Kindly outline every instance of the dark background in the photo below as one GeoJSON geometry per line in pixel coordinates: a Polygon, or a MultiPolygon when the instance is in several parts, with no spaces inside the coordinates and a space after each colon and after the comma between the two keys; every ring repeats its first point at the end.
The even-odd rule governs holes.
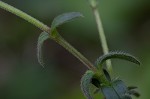
{"type": "MultiPolygon", "coordinates": [[[[46,63],[46,67],[42,68],[37,61],[36,53],[36,49],[37,39],[39,35],[42,31],[37,28],[29,23],[19,18],[12,14],[0,9],[0,99],[85,99],[80,89],[80,79],[84,73],[87,69],[82,63],[69,53],[63,48],[51,40],[47,40],[44,45],[44,59],[46,63]]],[[[109,47],[111,51],[118,50],[124,51],[132,54],[138,57],[143,64],[139,67],[134,64],[120,60],[113,60],[113,64],[114,70],[116,77],[120,77],[122,79],[129,85],[137,85],[141,96],[139,99],[150,99],[150,65],[150,0],[99,0],[99,8],[104,27],[108,42],[109,47]]],[[[86,0],[2,0],[20,9],[38,19],[46,24],[50,26],[53,18],[60,14],[74,11],[81,12],[85,17],[81,19],[76,20],[66,24],[58,28],[58,30],[63,37],[82,53],[90,60],[93,62],[97,59],[96,58],[103,54],[94,18],[91,10],[86,0]]],[[[94,99],[100,99],[99,97],[94,99]]]]}

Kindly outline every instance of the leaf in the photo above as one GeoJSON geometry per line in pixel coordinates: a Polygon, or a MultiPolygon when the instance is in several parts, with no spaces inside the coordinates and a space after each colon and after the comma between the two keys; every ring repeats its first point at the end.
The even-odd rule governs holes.
{"type": "Polygon", "coordinates": [[[55,18],[54,19],[51,25],[51,31],[52,33],[54,29],[59,26],[70,21],[71,21],[76,18],[83,17],[83,15],[81,13],[77,12],[72,12],[68,13],[65,13],[61,15],[60,15],[55,18]]]}
{"type": "Polygon", "coordinates": [[[135,90],[132,89],[131,91],[130,89],[128,93],[131,95],[134,95],[136,97],[140,97],[140,93],[135,90]]]}
{"type": "Polygon", "coordinates": [[[38,40],[37,49],[37,55],[38,61],[44,68],[44,65],[42,53],[42,46],[45,40],[47,40],[49,38],[49,34],[45,32],[42,32],[39,36],[38,40]]]}
{"type": "Polygon", "coordinates": [[[121,99],[119,97],[113,88],[114,87],[108,86],[103,86],[102,89],[102,91],[106,99],[121,99]]]}
{"type": "Polygon", "coordinates": [[[98,58],[96,62],[95,61],[95,65],[98,69],[100,65],[101,67],[102,65],[105,61],[109,59],[116,58],[126,60],[134,63],[140,65],[140,63],[138,59],[137,59],[133,56],[127,53],[121,52],[111,52],[109,53],[104,55],[98,58]]]}
{"type": "Polygon", "coordinates": [[[92,81],[92,79],[94,75],[94,73],[92,71],[88,70],[83,76],[81,80],[81,87],[82,91],[87,98],[88,99],[93,99],[93,98],[90,92],[90,85],[92,81]]]}
{"type": "Polygon", "coordinates": [[[102,91],[106,99],[132,99],[130,95],[127,94],[128,89],[127,88],[123,82],[124,81],[118,80],[113,82],[112,83],[110,86],[102,86],[102,91]]]}
{"type": "Polygon", "coordinates": [[[127,91],[128,89],[124,83],[124,82],[120,80],[117,80],[113,82],[113,87],[115,91],[116,91],[119,96],[119,97],[123,97],[127,91]]]}

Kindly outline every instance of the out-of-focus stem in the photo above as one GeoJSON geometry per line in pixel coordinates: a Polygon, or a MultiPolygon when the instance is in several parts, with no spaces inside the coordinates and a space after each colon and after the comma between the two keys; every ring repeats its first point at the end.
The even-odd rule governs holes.
{"type": "MultiPolygon", "coordinates": [[[[102,46],[103,52],[104,54],[108,54],[109,51],[106,38],[105,35],[102,23],[100,16],[100,13],[99,13],[97,5],[98,5],[98,4],[97,0],[88,0],[90,4],[95,18],[98,30],[99,34],[99,36],[102,46]]],[[[112,67],[111,60],[107,60],[106,63],[107,68],[110,74],[112,71],[112,67]]]]}

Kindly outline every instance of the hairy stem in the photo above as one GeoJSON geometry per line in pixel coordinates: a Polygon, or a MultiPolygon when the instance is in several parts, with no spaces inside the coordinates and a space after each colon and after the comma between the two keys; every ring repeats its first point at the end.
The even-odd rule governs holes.
{"type": "MultiPolygon", "coordinates": [[[[38,20],[34,18],[20,10],[8,4],[1,1],[0,2],[0,8],[1,8],[16,15],[21,18],[25,20],[34,25],[40,29],[46,32],[50,33],[50,27],[49,27],[38,20]]],[[[51,40],[52,39],[62,46],[71,53],[77,58],[90,69],[94,71],[96,71],[96,69],[91,62],[87,59],[79,52],[72,46],[66,41],[58,34],[54,36],[52,35],[50,35],[51,40]]]]}
{"type": "MultiPolygon", "coordinates": [[[[91,7],[93,11],[94,16],[96,21],[99,34],[99,37],[101,41],[103,52],[104,54],[108,54],[109,51],[106,38],[105,35],[102,23],[99,12],[97,7],[97,3],[99,3],[95,0],[89,0],[91,7]]],[[[111,60],[107,60],[106,63],[107,68],[110,73],[112,72],[112,69],[111,60]]]]}

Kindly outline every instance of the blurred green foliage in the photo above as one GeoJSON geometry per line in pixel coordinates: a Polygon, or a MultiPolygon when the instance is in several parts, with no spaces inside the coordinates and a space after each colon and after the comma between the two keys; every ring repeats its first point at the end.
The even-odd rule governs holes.
{"type": "MultiPolygon", "coordinates": [[[[51,40],[46,41],[44,49],[46,64],[47,64],[44,69],[38,64],[36,56],[36,46],[38,35],[42,32],[35,27],[21,19],[5,11],[0,9],[0,99],[85,99],[81,92],[80,87],[80,78],[87,68],[86,68],[75,58],[71,55],[64,49],[51,40]]],[[[136,56],[141,60],[142,64],[139,68],[130,65],[134,65],[123,61],[114,60],[113,64],[115,75],[121,75],[120,78],[123,78],[125,82],[129,85],[135,85],[139,86],[139,90],[142,96],[138,99],[149,99],[150,97],[149,90],[150,92],[150,78],[149,80],[150,72],[150,52],[149,54],[150,46],[150,5],[150,0],[114,0],[110,1],[106,0],[99,0],[99,8],[104,26],[105,31],[109,46],[110,50],[122,50],[131,53],[136,56]]],[[[76,21],[67,24],[59,28],[59,31],[62,35],[67,40],[88,58],[93,62],[94,62],[97,57],[102,54],[101,47],[99,40],[97,31],[95,21],[90,8],[86,0],[38,0],[2,0],[24,11],[38,19],[44,22],[45,24],[50,25],[53,18],[62,13],[67,12],[77,11],[82,13],[85,17],[76,21]]],[[[96,99],[100,99],[97,95],[96,99]]]]}

